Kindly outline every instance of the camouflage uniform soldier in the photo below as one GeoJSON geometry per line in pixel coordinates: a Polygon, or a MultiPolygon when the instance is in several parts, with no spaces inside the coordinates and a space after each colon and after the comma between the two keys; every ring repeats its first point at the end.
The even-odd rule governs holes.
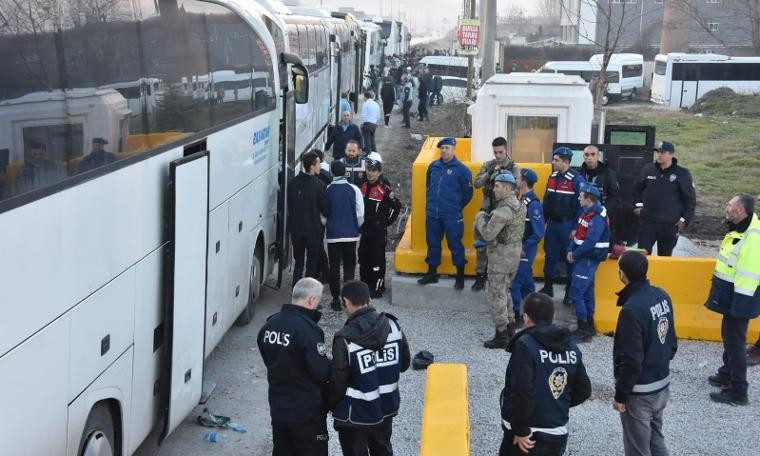
{"type": "MultiPolygon", "coordinates": [[[[505,170],[510,170],[516,177],[517,173],[517,168],[508,153],[506,138],[498,137],[492,141],[492,146],[494,155],[494,159],[484,163],[474,181],[475,188],[482,188],[483,192],[483,197],[481,210],[485,212],[490,212],[493,208],[494,203],[493,194],[494,177],[505,170]]],[[[476,279],[471,288],[474,291],[480,291],[484,289],[487,276],[487,268],[486,247],[479,247],[476,251],[476,279]]],[[[479,239],[476,232],[476,240],[479,239]]]]}
{"type": "Polygon", "coordinates": [[[517,271],[520,259],[526,207],[518,200],[514,192],[517,182],[511,173],[506,172],[497,175],[494,180],[494,209],[489,213],[481,211],[476,215],[475,230],[487,244],[488,276],[488,298],[491,315],[496,327],[494,338],[483,343],[485,348],[506,348],[509,341],[515,333],[514,314],[510,291],[510,285],[517,271]]]}

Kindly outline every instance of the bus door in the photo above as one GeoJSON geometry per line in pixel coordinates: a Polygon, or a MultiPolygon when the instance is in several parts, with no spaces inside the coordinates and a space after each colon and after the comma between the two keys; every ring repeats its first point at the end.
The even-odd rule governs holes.
{"type": "Polygon", "coordinates": [[[691,107],[696,101],[698,93],[699,68],[697,64],[673,64],[673,83],[676,84],[676,79],[680,80],[680,90],[671,90],[671,94],[679,97],[680,101],[678,107],[691,107]]]}
{"type": "Polygon", "coordinates": [[[166,361],[160,377],[169,380],[164,382],[164,426],[160,441],[176,428],[198,403],[201,396],[204,360],[206,285],[207,266],[208,200],[208,176],[209,160],[207,151],[200,151],[170,163],[169,237],[170,243],[168,258],[167,303],[165,313],[166,341],[166,361]]]}

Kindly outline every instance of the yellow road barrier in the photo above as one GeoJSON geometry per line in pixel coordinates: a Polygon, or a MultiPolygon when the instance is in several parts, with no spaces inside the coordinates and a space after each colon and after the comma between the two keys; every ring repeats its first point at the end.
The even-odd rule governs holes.
{"type": "Polygon", "coordinates": [[[427,374],[420,446],[420,456],[470,456],[470,434],[468,400],[467,373],[467,367],[463,364],[449,364],[433,363],[427,369],[427,374]]]}
{"type": "MultiPolygon", "coordinates": [[[[707,309],[704,305],[710,290],[712,273],[715,266],[715,259],[649,256],[649,275],[651,284],[664,289],[670,296],[673,302],[676,334],[679,339],[693,339],[713,341],[721,341],[721,315],[707,309]]],[[[608,260],[600,264],[595,277],[595,291],[596,303],[595,324],[599,332],[615,331],[620,309],[617,305],[617,292],[624,288],[618,277],[617,260],[608,260]]],[[[748,342],[755,343],[760,332],[760,319],[751,320],[748,335],[748,342]]]]}

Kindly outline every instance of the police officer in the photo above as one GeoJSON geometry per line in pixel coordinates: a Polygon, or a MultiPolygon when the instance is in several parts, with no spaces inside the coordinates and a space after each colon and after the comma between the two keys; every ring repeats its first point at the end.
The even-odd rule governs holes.
{"type": "Polygon", "coordinates": [[[709,309],[722,314],[721,333],[724,347],[723,364],[719,369],[717,374],[709,377],[710,384],[723,388],[720,392],[711,392],[710,397],[714,402],[744,405],[748,404],[747,361],[745,350],[749,320],[760,315],[760,220],[755,213],[755,197],[745,193],[739,193],[730,200],[726,208],[726,217],[730,231],[725,236],[721,246],[713,277],[710,295],[706,304],[709,309]]]}
{"type": "MultiPolygon", "coordinates": [[[[543,201],[544,215],[547,224],[544,243],[545,256],[544,273],[544,285],[540,292],[552,297],[554,296],[553,289],[554,279],[557,273],[557,265],[559,261],[565,262],[567,244],[580,212],[579,200],[580,192],[580,186],[585,180],[581,175],[570,168],[573,152],[569,147],[558,147],[553,153],[552,165],[553,171],[548,180],[546,191],[543,201]]],[[[569,305],[569,285],[571,274],[571,266],[567,265],[568,284],[566,285],[564,302],[569,305]]]]}
{"type": "Polygon", "coordinates": [[[584,161],[578,170],[585,180],[599,189],[600,197],[600,203],[605,207],[610,220],[611,242],[621,244],[622,240],[614,228],[618,212],[621,208],[620,189],[616,171],[600,160],[600,152],[597,146],[593,145],[585,146],[583,151],[584,161]]]}
{"type": "Polygon", "coordinates": [[[298,281],[293,288],[292,304],[284,304],[280,312],[269,317],[257,336],[258,347],[267,369],[269,388],[268,394],[273,434],[273,456],[309,455],[328,456],[328,434],[326,426],[326,404],[322,401],[330,374],[330,363],[326,356],[323,330],[317,325],[322,314],[317,310],[324,286],[315,279],[306,277],[298,281]]]}
{"type": "Polygon", "coordinates": [[[364,197],[364,222],[361,227],[361,237],[359,247],[360,279],[370,288],[370,295],[373,299],[382,297],[385,287],[384,281],[386,265],[385,250],[387,239],[387,227],[395,221],[399,214],[401,204],[390,187],[381,181],[382,165],[378,160],[366,159],[367,181],[361,185],[361,191],[364,197]]]}
{"type": "Polygon", "coordinates": [[[522,249],[518,268],[510,289],[515,316],[515,322],[518,329],[522,326],[522,318],[520,314],[520,305],[524,297],[536,290],[533,277],[533,265],[537,252],[537,247],[545,232],[543,209],[540,201],[533,190],[534,185],[538,179],[537,173],[529,168],[519,169],[518,188],[521,195],[523,204],[526,208],[525,225],[522,240],[522,249]]]}
{"type": "MultiPolygon", "coordinates": [[[[494,159],[484,163],[474,180],[474,184],[475,188],[482,188],[483,194],[481,209],[483,211],[490,212],[493,208],[494,201],[493,194],[494,177],[504,170],[511,172],[516,175],[516,167],[508,152],[506,139],[502,137],[497,137],[492,142],[492,146],[494,159]]],[[[476,279],[471,288],[474,291],[480,291],[484,289],[486,280],[486,274],[487,264],[485,247],[476,248],[476,279]]]]}
{"type": "Polygon", "coordinates": [[[568,330],[553,325],[554,308],[552,299],[541,293],[530,293],[523,302],[523,316],[526,329],[520,332],[511,340],[507,349],[511,354],[506,371],[505,386],[500,396],[502,424],[504,435],[499,452],[500,456],[522,456],[526,454],[549,455],[564,455],[568,435],[566,425],[569,418],[569,409],[584,402],[591,396],[591,384],[582,360],[582,353],[572,340],[568,330]]]}
{"type": "Polygon", "coordinates": [[[496,328],[494,338],[483,343],[485,348],[506,348],[507,344],[515,332],[515,324],[512,300],[509,289],[519,264],[526,208],[515,196],[516,179],[509,171],[495,175],[493,187],[494,209],[490,212],[480,210],[475,219],[475,231],[478,237],[487,243],[488,277],[488,299],[491,315],[496,328]]]}
{"type": "Polygon", "coordinates": [[[345,164],[346,171],[345,175],[349,183],[350,183],[358,187],[366,180],[366,158],[361,155],[361,149],[359,143],[355,140],[350,140],[346,142],[345,153],[345,157],[337,160],[345,164]]]}
{"type": "Polygon", "coordinates": [[[79,163],[78,170],[80,173],[94,169],[112,162],[117,161],[117,157],[113,154],[105,150],[105,145],[109,144],[105,138],[97,137],[92,139],[92,151],[79,163]]]}
{"type": "Polygon", "coordinates": [[[669,397],[670,363],[677,350],[672,300],[664,290],[650,285],[647,279],[648,261],[644,255],[636,251],[626,251],[618,258],[619,277],[625,286],[618,294],[617,306],[623,306],[618,318],[613,347],[613,366],[615,381],[613,408],[619,412],[623,429],[625,455],[668,455],[663,434],[663,412],[669,397]]]}
{"type": "Polygon", "coordinates": [[[329,402],[333,411],[334,427],[338,432],[343,456],[365,456],[369,453],[373,456],[391,456],[393,452],[391,442],[393,417],[398,413],[400,403],[399,384],[400,373],[408,369],[411,359],[408,343],[396,318],[389,314],[377,312],[371,305],[368,286],[363,282],[353,281],[345,284],[341,291],[343,309],[348,318],[344,327],[337,332],[333,341],[333,357],[329,388],[329,402]]]}
{"type": "Polygon", "coordinates": [[[464,269],[466,262],[464,248],[462,244],[463,228],[463,210],[472,198],[472,175],[469,169],[454,156],[456,139],[452,137],[445,137],[438,142],[437,146],[440,151],[440,158],[431,163],[427,171],[426,180],[426,238],[428,249],[425,261],[429,266],[428,272],[417,282],[422,285],[438,282],[437,269],[441,261],[441,243],[444,233],[452,256],[452,260],[457,270],[454,288],[460,290],[464,288],[464,269]]]}
{"type": "Polygon", "coordinates": [[[579,199],[582,210],[582,214],[575,229],[575,234],[568,247],[567,259],[568,263],[573,265],[570,292],[571,301],[575,309],[577,320],[577,329],[574,335],[576,342],[588,342],[595,334],[595,330],[593,318],[595,309],[594,280],[599,263],[607,258],[610,237],[609,224],[605,208],[600,203],[600,192],[597,187],[585,182],[581,187],[581,192],[579,199]]]}
{"type": "Polygon", "coordinates": [[[642,222],[639,233],[638,247],[645,249],[651,254],[653,245],[657,243],[658,256],[671,256],[677,241],[679,232],[693,220],[696,203],[696,197],[691,175],[687,169],[678,165],[673,144],[663,140],[654,150],[656,161],[645,166],[635,184],[636,214],[640,216],[642,222]]]}

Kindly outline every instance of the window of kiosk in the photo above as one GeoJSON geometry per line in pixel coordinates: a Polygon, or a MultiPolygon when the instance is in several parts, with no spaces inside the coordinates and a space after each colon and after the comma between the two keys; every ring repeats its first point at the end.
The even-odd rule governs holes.
{"type": "Polygon", "coordinates": [[[552,146],[557,141],[558,118],[554,116],[514,116],[510,115],[507,119],[507,137],[514,162],[535,163],[551,163],[552,146]]]}

